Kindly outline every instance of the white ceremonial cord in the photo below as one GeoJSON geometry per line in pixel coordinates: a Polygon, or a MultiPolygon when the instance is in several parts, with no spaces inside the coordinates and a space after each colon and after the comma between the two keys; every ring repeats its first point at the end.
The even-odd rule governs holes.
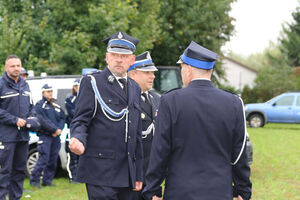
{"type": "Polygon", "coordinates": [[[246,124],[245,113],[243,100],[239,97],[240,100],[242,104],[243,109],[244,125],[244,138],[242,147],[240,152],[238,156],[235,161],[236,162],[234,162],[230,164],[235,165],[239,160],[241,156],[245,146],[246,142],[246,124]]]}
{"type": "Polygon", "coordinates": [[[152,123],[148,126],[147,130],[143,131],[142,132],[142,138],[145,138],[151,133],[152,129],[154,134],[154,123],[152,123]]]}

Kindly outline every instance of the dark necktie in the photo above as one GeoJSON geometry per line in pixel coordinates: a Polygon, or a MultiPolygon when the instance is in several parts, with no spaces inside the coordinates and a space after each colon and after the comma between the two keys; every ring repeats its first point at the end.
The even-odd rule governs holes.
{"type": "Polygon", "coordinates": [[[123,89],[125,93],[125,94],[127,98],[127,82],[125,78],[121,78],[120,80],[119,78],[119,82],[123,85],[123,89]]]}
{"type": "Polygon", "coordinates": [[[152,114],[152,106],[148,98],[148,95],[146,93],[142,93],[142,95],[145,99],[145,103],[146,103],[151,114],[152,114]]]}

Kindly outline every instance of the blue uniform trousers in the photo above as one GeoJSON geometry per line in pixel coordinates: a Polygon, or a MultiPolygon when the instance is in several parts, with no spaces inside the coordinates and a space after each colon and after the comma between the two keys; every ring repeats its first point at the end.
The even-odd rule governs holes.
{"type": "Polygon", "coordinates": [[[40,182],[40,178],[42,171],[43,173],[43,177],[42,184],[49,185],[51,184],[55,174],[57,163],[58,154],[61,146],[60,139],[59,137],[53,138],[55,137],[42,135],[39,138],[38,146],[39,158],[36,165],[35,166],[30,178],[30,183],[33,184],[39,184],[40,182]]]}
{"type": "Polygon", "coordinates": [[[132,196],[133,192],[132,189],[128,187],[110,187],[95,185],[90,184],[86,184],[87,191],[89,200],[130,200],[134,197],[132,196]]]}
{"type": "Polygon", "coordinates": [[[10,200],[16,200],[21,198],[23,189],[23,185],[25,177],[25,173],[26,163],[28,152],[28,143],[26,140],[21,142],[2,142],[0,145],[0,200],[6,200],[5,196],[8,194],[10,200]]]}

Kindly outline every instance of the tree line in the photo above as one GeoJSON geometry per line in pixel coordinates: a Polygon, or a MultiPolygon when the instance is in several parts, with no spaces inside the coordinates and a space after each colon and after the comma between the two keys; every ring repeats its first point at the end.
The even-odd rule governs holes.
{"type": "MultiPolygon", "coordinates": [[[[34,70],[38,76],[41,71],[50,74],[80,74],[82,68],[88,67],[104,69],[105,65],[105,56],[106,46],[101,40],[120,30],[140,39],[136,54],[149,50],[156,65],[174,65],[185,48],[192,40],[220,54],[220,47],[229,40],[234,28],[232,24],[233,19],[229,15],[231,4],[234,0],[161,0],[86,0],[82,1],[72,0],[1,0],[0,5],[0,58],[3,62],[8,54],[17,54],[22,60],[25,68],[34,70]]],[[[222,78],[222,70],[218,62],[215,70],[222,78]]]]}

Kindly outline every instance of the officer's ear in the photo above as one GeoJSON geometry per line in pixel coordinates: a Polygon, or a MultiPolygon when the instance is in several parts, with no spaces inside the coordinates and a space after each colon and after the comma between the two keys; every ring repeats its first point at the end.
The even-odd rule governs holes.
{"type": "Polygon", "coordinates": [[[130,65],[133,65],[135,61],[136,57],[133,53],[131,56],[131,61],[130,65]]]}

